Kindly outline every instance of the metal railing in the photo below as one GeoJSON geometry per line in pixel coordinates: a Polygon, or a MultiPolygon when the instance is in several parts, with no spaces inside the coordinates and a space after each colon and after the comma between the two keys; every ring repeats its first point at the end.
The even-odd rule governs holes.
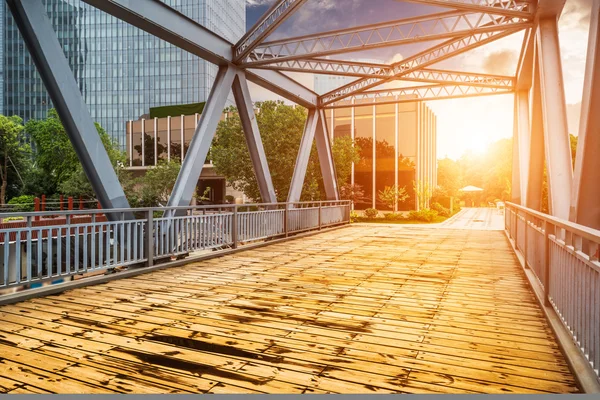
{"type": "Polygon", "coordinates": [[[506,230],[510,238],[514,240],[516,249],[524,256],[526,268],[531,268],[543,289],[545,305],[552,307],[572,336],[574,342],[590,364],[596,375],[600,377],[600,272],[599,252],[600,248],[600,231],[554,217],[511,203],[507,203],[505,215],[506,230]]]}
{"type": "Polygon", "coordinates": [[[193,252],[234,248],[252,242],[275,238],[350,222],[350,201],[326,201],[324,202],[257,204],[105,210],[85,210],[19,213],[6,213],[5,217],[23,217],[23,221],[3,224],[0,228],[0,289],[42,283],[119,267],[136,266],[152,266],[155,262],[176,257],[184,257],[193,252]],[[133,215],[136,219],[126,219],[126,215],[133,215]]]}

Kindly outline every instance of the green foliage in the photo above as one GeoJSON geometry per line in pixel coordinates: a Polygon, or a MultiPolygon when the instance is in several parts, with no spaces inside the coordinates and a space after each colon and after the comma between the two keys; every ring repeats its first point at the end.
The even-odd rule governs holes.
{"type": "Polygon", "coordinates": [[[373,208],[366,208],[368,209],[364,210],[364,213],[367,218],[375,218],[377,217],[379,213],[378,210],[377,210],[373,208]]]}
{"type": "Polygon", "coordinates": [[[148,169],[145,175],[138,179],[132,189],[128,190],[130,203],[133,205],[141,207],[154,207],[166,205],[181,168],[181,164],[178,158],[174,158],[170,161],[164,160],[160,160],[156,167],[148,169]]]}
{"type": "Polygon", "coordinates": [[[391,221],[398,221],[405,220],[405,217],[400,213],[387,213],[383,215],[385,219],[391,221]]]}
{"type": "Polygon", "coordinates": [[[35,196],[31,195],[22,195],[17,197],[13,197],[7,204],[14,205],[18,205],[20,206],[15,208],[15,211],[26,212],[34,211],[34,206],[35,196]]]}
{"type": "Polygon", "coordinates": [[[2,218],[3,223],[4,222],[19,221],[23,221],[24,219],[24,217],[20,217],[16,216],[14,217],[10,217],[2,218]]]}
{"type": "Polygon", "coordinates": [[[409,214],[409,219],[412,220],[426,222],[433,222],[438,216],[438,212],[434,210],[424,208],[418,211],[410,211],[409,214]]]}
{"type": "Polygon", "coordinates": [[[449,217],[451,216],[450,211],[449,209],[436,202],[431,204],[431,209],[435,211],[441,216],[445,217],[449,217]]]}
{"type": "Polygon", "coordinates": [[[7,117],[0,114],[0,204],[6,204],[7,194],[11,188],[14,193],[16,188],[24,185],[22,175],[20,171],[24,172],[28,166],[29,156],[29,150],[28,146],[22,144],[22,134],[23,130],[22,119],[17,116],[7,117]]]}
{"type": "MultiPolygon", "coordinates": [[[[287,106],[281,102],[267,101],[256,105],[261,109],[256,117],[267,161],[278,201],[286,201],[307,115],[305,108],[287,106]]],[[[232,106],[228,119],[220,122],[211,150],[211,157],[217,173],[224,176],[233,188],[242,192],[253,201],[260,201],[260,195],[239,116],[232,106]]],[[[351,140],[343,137],[333,141],[332,150],[340,187],[349,180],[352,162],[358,161],[358,149],[353,148],[351,140]]],[[[302,200],[319,200],[324,198],[324,194],[321,172],[315,145],[313,145],[302,193],[302,200]]]]}
{"type": "Polygon", "coordinates": [[[364,192],[361,185],[347,183],[347,184],[340,186],[340,198],[344,200],[350,200],[354,203],[361,202],[364,198],[364,192]]]}
{"type": "MultiPolygon", "coordinates": [[[[31,120],[26,123],[25,129],[31,136],[36,148],[35,157],[35,167],[36,171],[31,173],[29,181],[32,186],[29,193],[44,194],[62,193],[69,196],[91,198],[95,197],[94,193],[65,130],[55,110],[50,110],[46,119],[40,120],[31,120]],[[40,184],[38,188],[31,184],[36,181],[40,184]],[[40,182],[40,176],[45,178],[40,182]]],[[[113,167],[120,177],[127,174],[122,167],[126,161],[126,155],[120,149],[117,143],[112,140],[99,124],[95,124],[100,139],[106,150],[113,167]]]]}
{"type": "Polygon", "coordinates": [[[357,222],[360,218],[359,214],[354,210],[351,210],[350,215],[350,222],[353,223],[357,222]]]}
{"type": "Polygon", "coordinates": [[[379,191],[379,199],[386,205],[390,208],[394,210],[394,206],[398,203],[402,203],[408,199],[409,197],[405,187],[399,188],[395,185],[391,186],[386,186],[383,191],[379,191]]]}
{"type": "Polygon", "coordinates": [[[352,163],[358,163],[360,160],[360,156],[359,149],[353,145],[351,137],[344,136],[342,137],[335,138],[332,144],[332,152],[335,165],[338,182],[338,186],[350,185],[350,181],[352,170],[352,163]]]}

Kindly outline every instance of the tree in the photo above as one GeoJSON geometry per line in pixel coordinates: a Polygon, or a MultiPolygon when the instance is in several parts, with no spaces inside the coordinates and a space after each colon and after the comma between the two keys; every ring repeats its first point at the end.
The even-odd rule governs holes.
{"type": "MultiPolygon", "coordinates": [[[[89,197],[96,197],[71,142],[60,120],[56,111],[52,109],[48,114],[47,118],[42,120],[31,120],[26,123],[25,130],[30,134],[35,146],[35,167],[45,177],[44,192],[34,194],[52,194],[60,192],[67,195],[89,197]]],[[[99,124],[95,124],[96,128],[113,167],[119,176],[125,179],[126,172],[123,167],[126,160],[126,155],[104,130],[99,124]]],[[[36,172],[31,175],[32,180],[36,179],[36,172]]]]}
{"type": "MultiPolygon", "coordinates": [[[[307,115],[305,108],[284,105],[283,102],[267,101],[255,105],[261,110],[256,116],[267,161],[278,201],[286,201],[307,115]]],[[[242,191],[245,195],[254,200],[261,198],[239,116],[233,107],[229,109],[230,115],[226,120],[220,122],[211,149],[211,157],[217,173],[226,177],[227,181],[234,189],[242,191]]],[[[338,180],[349,180],[352,162],[358,161],[358,152],[352,145],[351,139],[337,139],[331,144],[338,180]]],[[[302,200],[316,200],[324,197],[323,183],[315,145],[313,143],[302,194],[302,200]]]]}
{"type": "Polygon", "coordinates": [[[157,166],[148,169],[144,176],[137,181],[133,193],[129,192],[130,201],[138,206],[147,207],[153,207],[166,205],[170,196],[181,168],[181,164],[178,158],[174,158],[170,161],[164,160],[160,160],[157,166]]]}
{"type": "Polygon", "coordinates": [[[391,186],[386,186],[384,190],[379,192],[379,197],[382,202],[390,208],[394,210],[394,206],[405,201],[409,198],[409,194],[407,192],[405,187],[399,188],[395,185],[391,186]]]}
{"type": "Polygon", "coordinates": [[[21,135],[23,130],[22,119],[17,116],[7,117],[0,114],[0,204],[6,204],[7,190],[9,186],[9,182],[11,171],[16,175],[20,175],[19,168],[27,163],[28,152],[27,147],[21,144],[21,135]]]}

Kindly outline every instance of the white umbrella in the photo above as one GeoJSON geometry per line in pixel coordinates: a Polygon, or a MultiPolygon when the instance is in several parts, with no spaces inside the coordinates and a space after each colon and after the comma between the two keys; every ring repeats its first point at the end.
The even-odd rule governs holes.
{"type": "Polygon", "coordinates": [[[484,190],[484,189],[478,187],[472,186],[466,186],[466,187],[459,189],[459,191],[464,192],[480,192],[484,190]]]}

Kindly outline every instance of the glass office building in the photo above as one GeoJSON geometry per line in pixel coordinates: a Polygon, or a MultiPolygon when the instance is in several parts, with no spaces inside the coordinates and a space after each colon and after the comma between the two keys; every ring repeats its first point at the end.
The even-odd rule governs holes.
{"type": "Polygon", "coordinates": [[[368,105],[334,109],[327,112],[328,128],[333,138],[348,136],[352,137],[356,146],[360,149],[360,161],[353,166],[351,183],[360,186],[365,194],[362,200],[355,202],[355,209],[362,210],[372,207],[381,210],[391,210],[381,200],[379,194],[387,187],[396,186],[400,188],[404,187],[409,195],[407,201],[397,204],[397,210],[413,210],[418,207],[413,182],[419,182],[433,188],[437,187],[437,153],[436,148],[437,132],[436,128],[437,118],[426,104],[420,101],[413,101],[409,98],[388,99],[382,98],[382,102],[400,100],[398,104],[388,104],[368,105]]]}
{"type": "MultiPolygon", "coordinates": [[[[174,104],[198,103],[206,100],[217,72],[217,67],[142,31],[112,17],[78,0],[45,0],[46,8],[93,119],[98,122],[125,148],[124,122],[146,115],[150,107],[174,104]]],[[[5,2],[1,2],[0,6],[2,66],[0,83],[3,87],[3,96],[0,111],[6,115],[20,115],[24,120],[44,118],[52,103],[44,87],[5,2]]],[[[245,0],[162,0],[167,4],[232,42],[237,41],[245,32],[245,0]]]]}

